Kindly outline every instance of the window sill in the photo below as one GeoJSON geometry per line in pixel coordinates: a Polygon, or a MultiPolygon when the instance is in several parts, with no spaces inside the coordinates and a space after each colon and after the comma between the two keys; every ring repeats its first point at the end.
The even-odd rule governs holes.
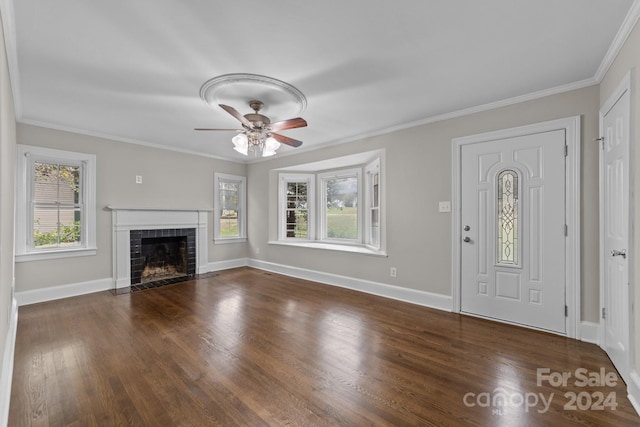
{"type": "Polygon", "coordinates": [[[236,238],[238,237],[234,238],[220,238],[214,239],[214,244],[221,244],[240,243],[246,243],[248,238],[244,237],[236,238]]]}
{"type": "Polygon", "coordinates": [[[16,262],[21,262],[36,261],[52,259],[56,259],[86,256],[93,256],[97,254],[97,248],[81,248],[75,249],[53,250],[33,252],[28,252],[20,254],[16,254],[15,259],[16,262]]]}
{"type": "Polygon", "coordinates": [[[290,241],[279,240],[275,241],[268,241],[269,244],[297,247],[319,249],[360,254],[383,257],[387,257],[388,256],[386,252],[382,250],[376,249],[362,245],[348,245],[314,241],[306,241],[302,242],[298,241],[290,241]]]}

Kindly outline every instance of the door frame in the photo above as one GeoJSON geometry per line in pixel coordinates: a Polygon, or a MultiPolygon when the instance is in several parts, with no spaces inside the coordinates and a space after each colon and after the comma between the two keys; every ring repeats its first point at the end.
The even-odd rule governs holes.
{"type": "MultiPolygon", "coordinates": [[[[618,86],[600,108],[599,113],[599,135],[603,137],[604,117],[626,92],[630,93],[629,116],[629,127],[627,131],[629,135],[629,171],[628,194],[629,199],[627,228],[628,232],[628,280],[630,284],[635,283],[634,264],[635,249],[634,242],[634,168],[634,147],[633,121],[634,101],[633,97],[634,81],[631,69],[623,78],[618,86]]],[[[606,319],[602,319],[602,311],[604,307],[605,291],[605,263],[604,222],[605,199],[604,194],[604,151],[600,145],[599,150],[599,268],[600,272],[599,279],[599,313],[598,344],[605,352],[605,327],[606,319]]],[[[628,305],[626,313],[628,317],[625,322],[628,326],[626,337],[628,352],[626,352],[625,364],[626,372],[619,372],[627,385],[631,384],[630,375],[635,349],[634,336],[633,307],[634,291],[632,287],[627,286],[627,297],[628,305]]],[[[619,369],[623,367],[615,367],[619,369]]]]}
{"type": "Polygon", "coordinates": [[[567,230],[568,234],[566,239],[565,252],[565,303],[567,307],[566,326],[566,336],[572,338],[580,338],[580,300],[581,296],[580,283],[580,163],[581,119],[579,115],[565,118],[457,138],[452,139],[452,311],[460,314],[461,308],[462,231],[461,214],[462,172],[462,147],[469,144],[475,144],[557,130],[565,130],[567,151],[565,174],[565,210],[567,230]]]}

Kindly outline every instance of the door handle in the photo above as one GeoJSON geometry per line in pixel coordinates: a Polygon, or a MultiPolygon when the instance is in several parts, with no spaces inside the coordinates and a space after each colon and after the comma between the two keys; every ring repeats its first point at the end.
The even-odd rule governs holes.
{"type": "Polygon", "coordinates": [[[471,241],[470,237],[466,236],[468,237],[466,237],[462,240],[467,243],[469,243],[471,241]]]}
{"type": "Polygon", "coordinates": [[[623,259],[626,259],[626,249],[622,249],[624,250],[612,250],[611,252],[611,256],[613,257],[618,256],[622,256],[623,259]]]}

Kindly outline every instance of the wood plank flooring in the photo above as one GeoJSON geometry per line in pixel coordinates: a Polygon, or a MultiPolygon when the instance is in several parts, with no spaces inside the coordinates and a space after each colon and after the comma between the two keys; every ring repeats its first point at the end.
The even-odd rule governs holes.
{"type": "Polygon", "coordinates": [[[597,346],[562,337],[445,312],[248,268],[223,271],[215,276],[135,293],[115,296],[106,292],[20,307],[9,420],[9,426],[405,426],[638,426],[640,420],[627,398],[624,383],[619,380],[608,358],[597,346]],[[566,372],[571,375],[564,384],[553,382],[566,372]],[[601,373],[609,377],[609,384],[599,384],[601,373]],[[583,386],[583,377],[591,375],[592,385],[583,386]],[[546,378],[538,374],[539,369],[548,369],[546,378]]]}

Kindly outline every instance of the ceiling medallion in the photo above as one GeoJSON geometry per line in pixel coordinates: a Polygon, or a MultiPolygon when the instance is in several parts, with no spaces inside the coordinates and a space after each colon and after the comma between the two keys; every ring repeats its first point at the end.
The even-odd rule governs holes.
{"type": "Polygon", "coordinates": [[[303,142],[279,133],[285,130],[306,127],[308,122],[300,117],[291,117],[300,115],[306,108],[307,102],[305,97],[298,89],[287,83],[270,77],[252,74],[241,74],[237,73],[222,75],[211,79],[204,83],[200,90],[200,96],[210,107],[221,108],[241,123],[243,129],[207,128],[194,128],[199,131],[226,131],[235,130],[239,133],[231,139],[236,151],[244,155],[261,153],[263,157],[273,156],[282,144],[298,148],[303,142]],[[248,105],[255,112],[243,114],[233,106],[248,105]],[[267,112],[268,116],[262,113],[267,112]]]}
{"type": "Polygon", "coordinates": [[[218,76],[206,81],[200,89],[200,97],[210,106],[215,109],[219,109],[219,104],[236,106],[247,105],[253,100],[260,100],[264,105],[261,112],[276,120],[281,120],[292,117],[298,116],[307,108],[307,100],[303,93],[293,86],[283,81],[266,76],[246,73],[233,73],[218,76]]]}

